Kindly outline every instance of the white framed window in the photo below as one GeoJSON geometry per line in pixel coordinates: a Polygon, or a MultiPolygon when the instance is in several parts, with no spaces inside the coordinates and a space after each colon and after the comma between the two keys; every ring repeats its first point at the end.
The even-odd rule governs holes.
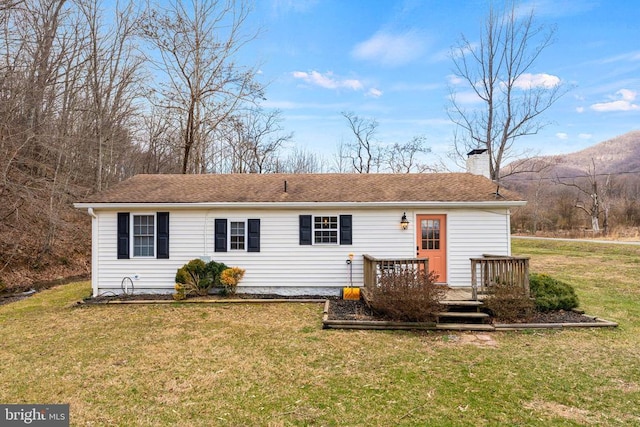
{"type": "Polygon", "coordinates": [[[338,244],[338,216],[314,216],[313,226],[314,244],[338,244]]]}
{"type": "Polygon", "coordinates": [[[246,221],[241,221],[229,220],[229,249],[233,251],[235,250],[240,251],[246,250],[246,221]]]}
{"type": "Polygon", "coordinates": [[[215,218],[214,223],[214,252],[238,251],[253,252],[260,252],[260,219],[252,218],[245,219],[241,218],[237,219],[215,218]]]}
{"type": "Polygon", "coordinates": [[[156,232],[155,219],[155,214],[132,214],[132,235],[133,257],[155,257],[155,236],[156,232]]]}

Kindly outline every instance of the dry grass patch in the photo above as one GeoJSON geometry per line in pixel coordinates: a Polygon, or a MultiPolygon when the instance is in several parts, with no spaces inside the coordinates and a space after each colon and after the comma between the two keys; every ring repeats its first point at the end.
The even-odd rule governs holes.
{"type": "Polygon", "coordinates": [[[537,412],[541,417],[548,418],[552,418],[554,417],[577,423],[581,425],[589,425],[600,424],[602,421],[602,417],[597,417],[589,411],[556,403],[556,402],[533,401],[524,405],[525,408],[537,412]]]}
{"type": "Polygon", "coordinates": [[[71,303],[89,294],[88,283],[76,283],[48,290],[26,300],[0,307],[0,402],[71,403],[72,425],[212,425],[331,426],[354,425],[578,425],[595,421],[602,425],[635,425],[640,423],[640,364],[640,302],[637,295],[626,291],[640,274],[631,264],[621,269],[623,277],[606,280],[585,278],[592,267],[602,268],[604,256],[609,258],[609,269],[628,262],[635,253],[582,250],[578,247],[539,246],[534,242],[514,246],[514,253],[531,254],[540,267],[535,269],[574,284],[585,311],[620,322],[619,329],[608,329],[491,333],[498,346],[467,345],[470,334],[415,332],[321,330],[322,304],[232,305],[205,306],[188,304],[70,307],[71,303]],[[572,267],[554,265],[555,260],[571,257],[572,267]],[[534,401],[539,409],[522,410],[534,401]]]}

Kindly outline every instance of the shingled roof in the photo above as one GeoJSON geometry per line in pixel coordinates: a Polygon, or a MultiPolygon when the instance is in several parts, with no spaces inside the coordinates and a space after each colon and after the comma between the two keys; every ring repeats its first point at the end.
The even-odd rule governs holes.
{"type": "Polygon", "coordinates": [[[501,188],[496,196],[497,184],[481,176],[464,173],[429,173],[425,174],[214,174],[192,175],[137,175],[99,193],[92,195],[81,201],[81,204],[144,203],[243,203],[361,202],[365,203],[388,202],[495,202],[524,201],[517,193],[501,188]]]}

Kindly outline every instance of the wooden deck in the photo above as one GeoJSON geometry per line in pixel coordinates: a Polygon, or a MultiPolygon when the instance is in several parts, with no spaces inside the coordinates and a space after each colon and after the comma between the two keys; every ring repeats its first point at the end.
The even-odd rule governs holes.
{"type": "MultiPolygon", "coordinates": [[[[521,288],[528,296],[529,292],[529,257],[485,255],[479,258],[470,258],[471,282],[469,287],[461,287],[449,288],[445,300],[482,300],[484,296],[491,292],[492,287],[499,284],[521,288]]],[[[429,271],[429,262],[427,258],[400,258],[396,259],[384,258],[378,258],[365,254],[363,258],[364,289],[377,287],[382,275],[416,273],[429,271]]]]}
{"type": "Polygon", "coordinates": [[[454,288],[448,287],[444,300],[445,301],[474,301],[473,292],[472,288],[470,287],[456,287],[454,288]]]}

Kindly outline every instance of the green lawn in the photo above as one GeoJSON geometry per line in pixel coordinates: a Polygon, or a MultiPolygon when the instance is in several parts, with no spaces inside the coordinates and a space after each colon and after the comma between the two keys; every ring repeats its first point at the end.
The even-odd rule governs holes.
{"type": "Polygon", "coordinates": [[[90,293],[89,283],[76,283],[51,289],[25,300],[0,307],[0,403],[71,403],[71,425],[213,425],[254,426],[315,425],[319,426],[464,425],[483,426],[506,425],[640,425],[640,247],[523,241],[514,240],[514,254],[531,255],[533,271],[547,273],[575,285],[583,308],[591,314],[619,322],[619,328],[499,333],[491,333],[497,346],[481,346],[463,343],[466,333],[427,333],[321,330],[321,304],[233,305],[118,305],[71,308],[71,304],[90,293]]]}

